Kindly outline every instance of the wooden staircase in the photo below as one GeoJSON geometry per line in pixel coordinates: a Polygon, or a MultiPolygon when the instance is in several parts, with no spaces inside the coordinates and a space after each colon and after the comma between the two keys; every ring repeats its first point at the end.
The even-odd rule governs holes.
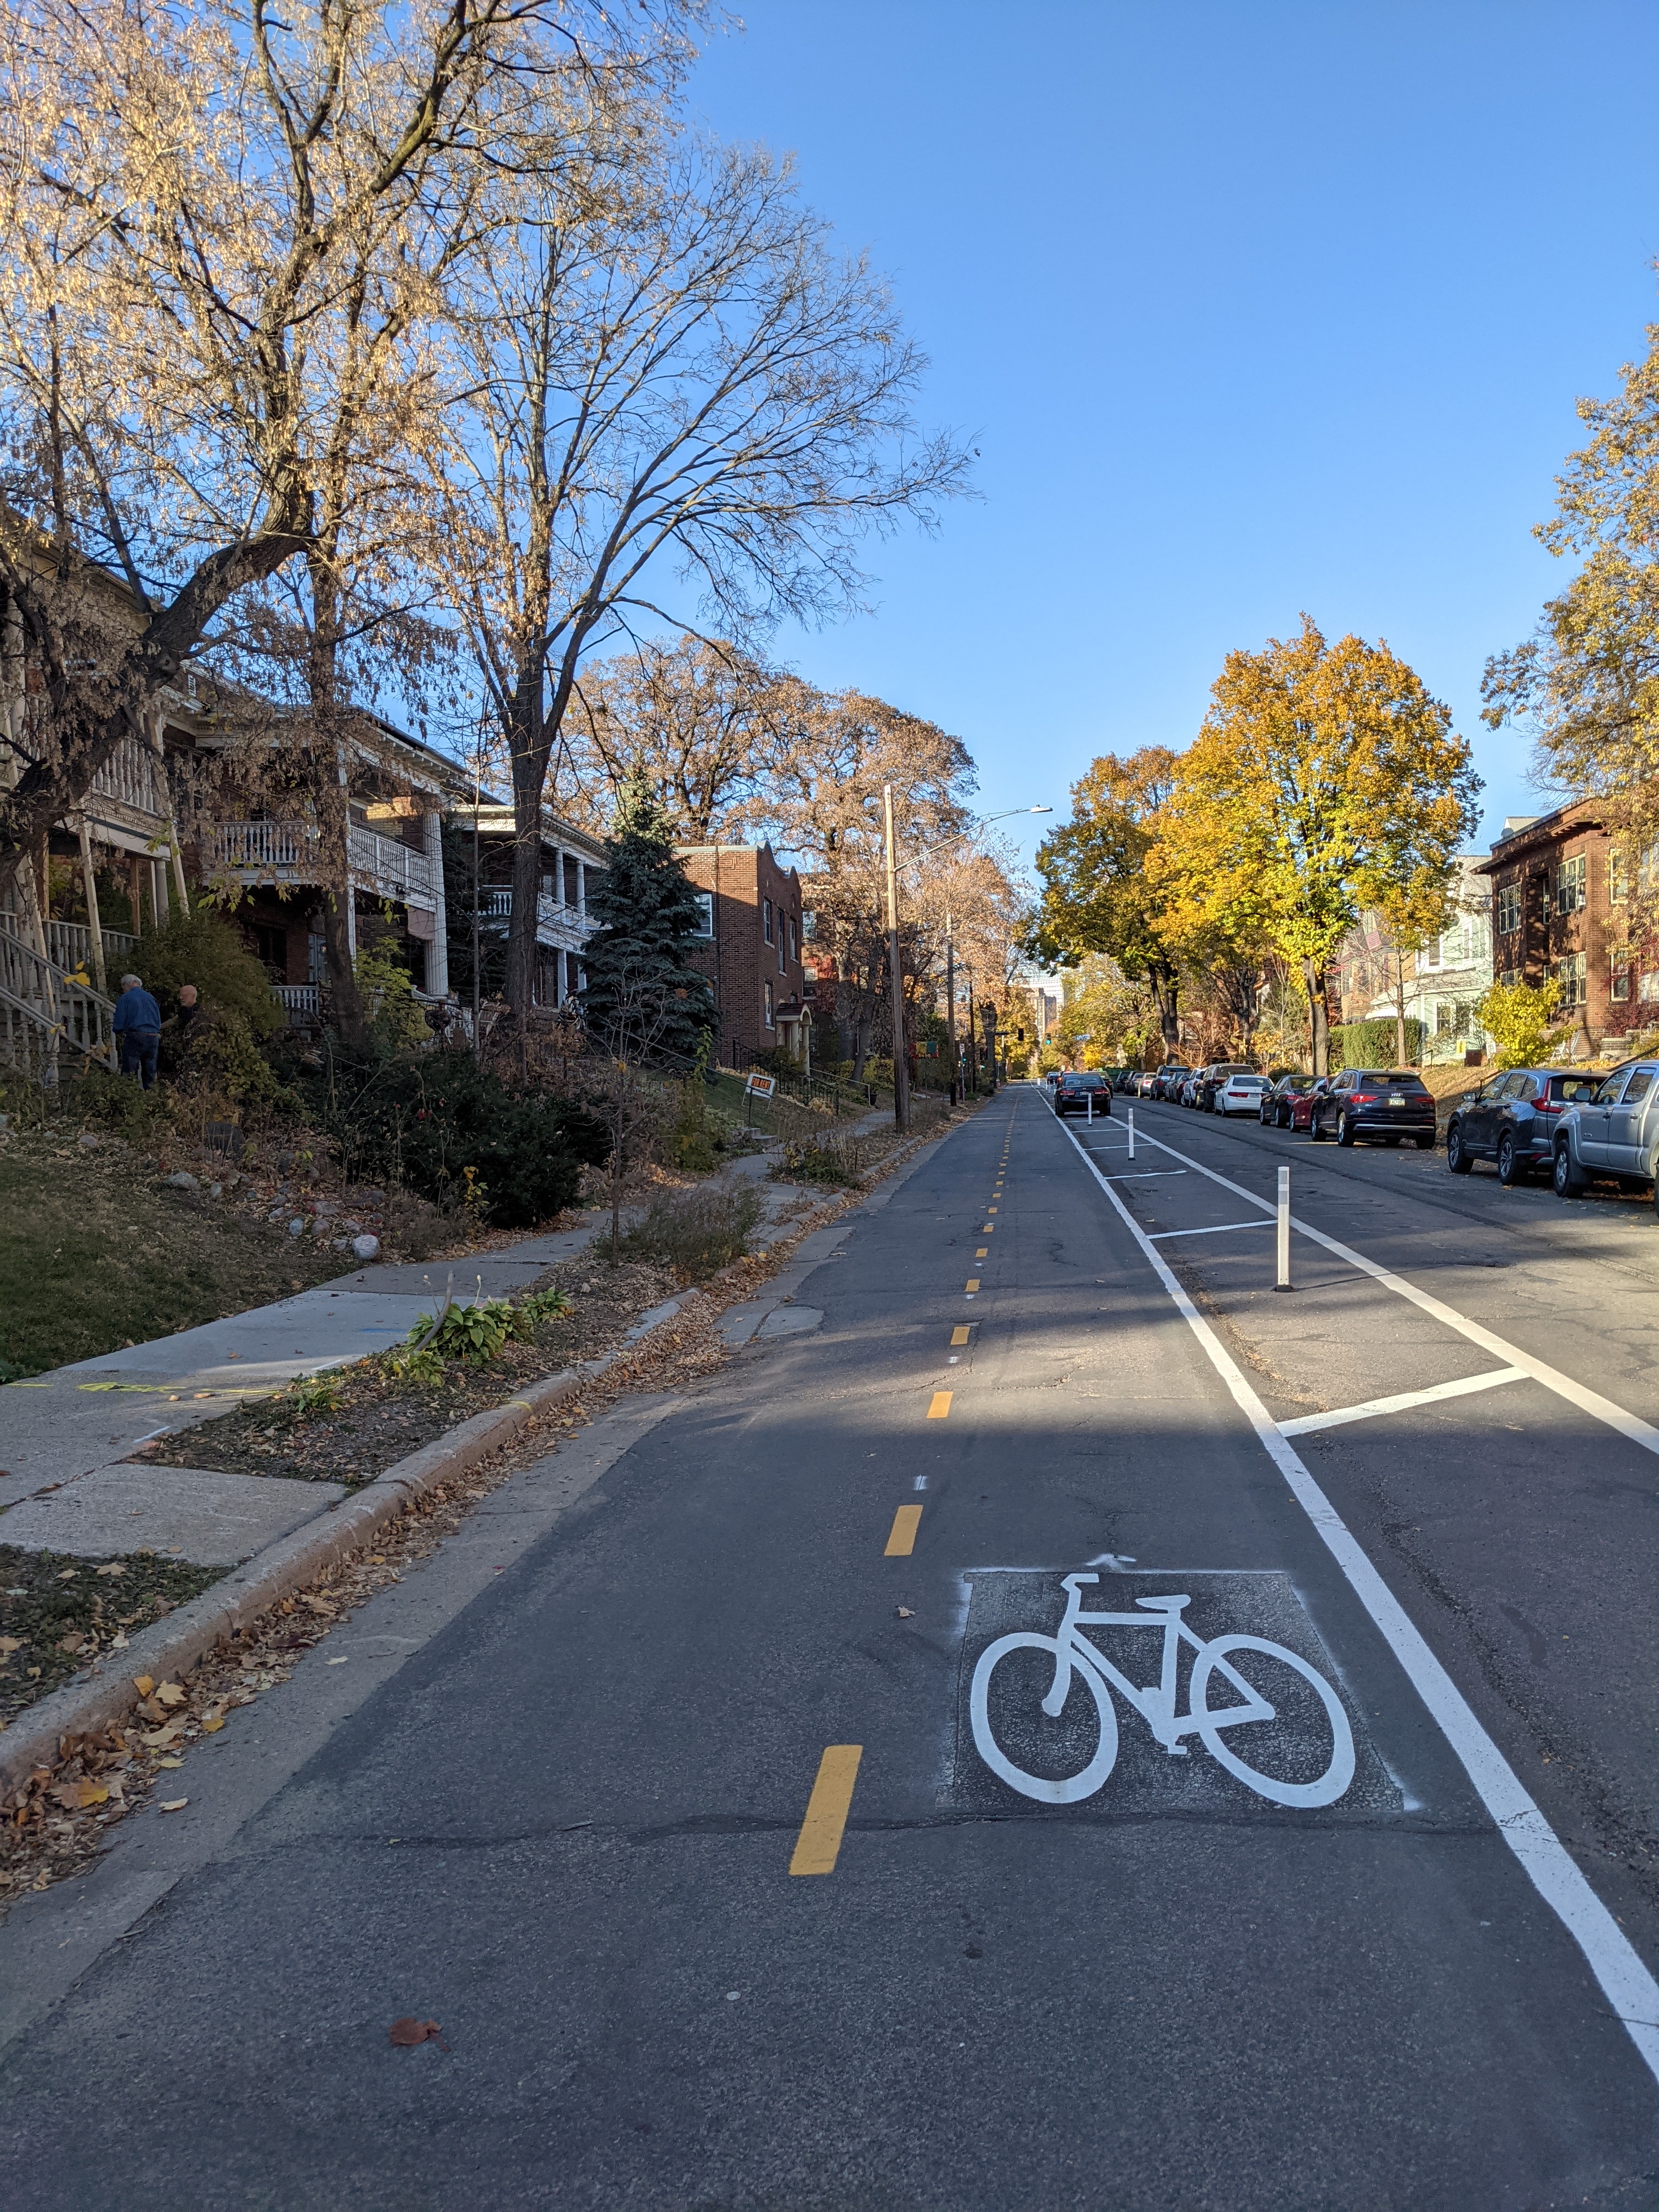
{"type": "Polygon", "coordinates": [[[0,1064],[48,1087],[57,1082],[61,1055],[65,1048],[114,1072],[118,1062],[112,1024],[113,1001],[46,957],[21,933],[15,915],[0,911],[0,1064]]]}

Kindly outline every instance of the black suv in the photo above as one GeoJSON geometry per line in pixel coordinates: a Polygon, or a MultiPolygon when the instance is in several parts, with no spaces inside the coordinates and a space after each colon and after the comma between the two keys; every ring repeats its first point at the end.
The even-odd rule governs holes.
{"type": "Polygon", "coordinates": [[[1395,1146],[1409,1134],[1420,1150],[1432,1149],[1435,1142],[1435,1107],[1433,1098],[1419,1076],[1410,1070],[1382,1071],[1373,1070],[1342,1070],[1312,1109],[1310,1124],[1311,1138],[1317,1142],[1334,1130],[1339,1146],[1351,1146],[1358,1137],[1378,1138],[1395,1146]]]}
{"type": "Polygon", "coordinates": [[[1500,1181],[1511,1186],[1533,1172],[1551,1173],[1553,1138],[1567,1105],[1588,1100],[1603,1080],[1599,1075],[1548,1067],[1502,1071],[1460,1101],[1451,1115],[1447,1134],[1447,1165],[1455,1175],[1469,1173],[1476,1158],[1494,1159],[1500,1181]]]}
{"type": "Polygon", "coordinates": [[[1066,1073],[1061,1073],[1054,1091],[1054,1109],[1058,1117],[1071,1113],[1097,1117],[1110,1115],[1112,1094],[1109,1080],[1098,1072],[1066,1073]]]}

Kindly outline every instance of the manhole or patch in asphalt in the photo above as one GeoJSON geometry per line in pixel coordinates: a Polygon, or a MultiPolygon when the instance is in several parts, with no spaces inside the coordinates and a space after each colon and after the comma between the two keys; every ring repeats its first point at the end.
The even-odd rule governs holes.
{"type": "Polygon", "coordinates": [[[1233,1817],[1251,1806],[1279,1814],[1290,1808],[1318,1818],[1399,1813],[1404,1806],[1287,1575],[1278,1571],[1116,1571],[1104,1566],[1080,1570],[980,1568],[964,1575],[970,1592],[960,1663],[951,1802],[963,1808],[1201,1813],[1233,1817]]]}

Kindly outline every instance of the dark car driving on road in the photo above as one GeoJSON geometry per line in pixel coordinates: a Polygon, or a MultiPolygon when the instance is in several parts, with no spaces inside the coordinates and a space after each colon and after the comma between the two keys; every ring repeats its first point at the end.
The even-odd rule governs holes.
{"type": "Polygon", "coordinates": [[[1315,1142],[1333,1133],[1340,1146],[1352,1146],[1358,1138],[1378,1139],[1395,1146],[1408,1135],[1421,1150],[1431,1149],[1435,1142],[1435,1103],[1422,1079],[1410,1070],[1346,1069],[1331,1079],[1328,1089],[1314,1102],[1309,1124],[1315,1142]]]}
{"type": "Polygon", "coordinates": [[[1513,1185],[1531,1173],[1550,1174],[1554,1134],[1567,1105],[1591,1099],[1602,1078],[1583,1072],[1542,1067],[1501,1071],[1460,1101],[1452,1111],[1447,1133],[1447,1164],[1453,1174],[1468,1174],[1477,1158],[1493,1159],[1502,1182],[1513,1185]]]}
{"type": "Polygon", "coordinates": [[[1089,1118],[1111,1115],[1111,1085],[1103,1074],[1097,1072],[1066,1073],[1062,1073],[1053,1091],[1054,1109],[1059,1117],[1072,1112],[1089,1118]]]}
{"type": "Polygon", "coordinates": [[[1268,1090],[1263,1093],[1259,1104],[1259,1121],[1262,1126],[1289,1127],[1293,1126],[1292,1114],[1295,1099],[1313,1088],[1316,1079],[1304,1074],[1292,1073],[1284,1075],[1268,1090]]]}

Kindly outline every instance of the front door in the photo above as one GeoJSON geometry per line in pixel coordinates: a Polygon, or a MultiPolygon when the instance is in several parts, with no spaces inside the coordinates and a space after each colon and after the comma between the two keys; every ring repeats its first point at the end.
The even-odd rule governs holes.
{"type": "Polygon", "coordinates": [[[1576,1122],[1578,1159],[1586,1167],[1606,1170],[1611,1165],[1608,1151],[1610,1112],[1626,1082],[1626,1073],[1622,1069],[1608,1078],[1576,1112],[1576,1122]]]}

